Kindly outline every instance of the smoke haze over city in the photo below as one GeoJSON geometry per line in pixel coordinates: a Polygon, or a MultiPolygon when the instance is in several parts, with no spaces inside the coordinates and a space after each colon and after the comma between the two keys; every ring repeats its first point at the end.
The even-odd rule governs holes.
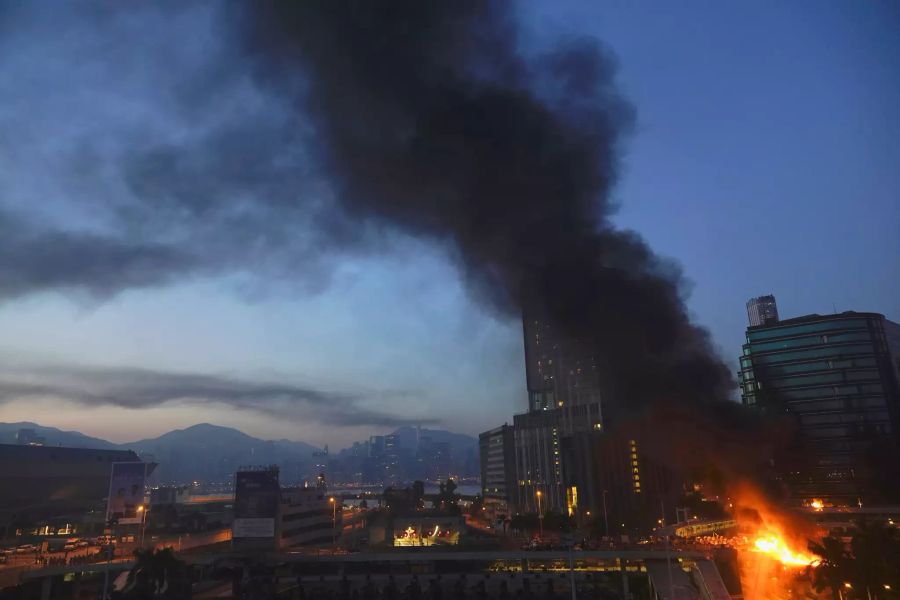
{"type": "Polygon", "coordinates": [[[898,316],[898,175],[899,149],[897,12],[885,6],[857,6],[849,20],[837,9],[802,13],[774,4],[727,15],[711,2],[698,18],[631,7],[525,3],[513,14],[505,4],[417,4],[421,13],[383,14],[309,10],[273,15],[256,8],[222,10],[218,5],[4,7],[0,20],[0,207],[0,420],[60,425],[122,441],[204,420],[239,427],[262,437],[343,443],[405,424],[434,424],[467,434],[504,419],[525,404],[520,315],[530,301],[541,305],[561,327],[601,348],[631,399],[663,394],[692,400],[729,399],[732,358],[739,353],[746,297],[772,291],[788,315],[857,308],[898,316]],[[723,40],[737,38],[757,49],[737,57],[720,52],[723,40]]]}

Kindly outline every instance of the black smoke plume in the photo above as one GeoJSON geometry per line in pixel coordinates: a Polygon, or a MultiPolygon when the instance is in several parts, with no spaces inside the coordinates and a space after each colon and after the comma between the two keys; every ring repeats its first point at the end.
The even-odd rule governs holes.
{"type": "Polygon", "coordinates": [[[529,57],[521,46],[512,3],[473,1],[346,2],[332,1],[255,3],[235,18],[258,81],[312,118],[320,162],[335,190],[340,209],[347,221],[379,223],[447,244],[475,293],[498,309],[514,315],[536,308],[568,337],[587,345],[616,382],[616,402],[636,407],[662,401],[695,404],[726,399],[731,380],[726,368],[713,352],[707,333],[690,322],[681,294],[682,282],[679,270],[657,256],[636,234],[616,229],[609,220],[614,208],[609,192],[616,181],[621,138],[632,125],[633,111],[616,91],[614,59],[593,39],[565,41],[548,53],[529,57]]]}

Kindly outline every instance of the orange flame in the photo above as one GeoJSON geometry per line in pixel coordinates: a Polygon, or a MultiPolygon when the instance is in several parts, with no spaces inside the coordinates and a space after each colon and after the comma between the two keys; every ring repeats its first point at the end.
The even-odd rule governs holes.
{"type": "Polygon", "coordinates": [[[805,552],[799,552],[790,548],[784,538],[774,533],[764,533],[758,535],[754,541],[751,551],[766,554],[775,558],[785,565],[790,566],[807,566],[816,562],[816,558],[805,552]]]}

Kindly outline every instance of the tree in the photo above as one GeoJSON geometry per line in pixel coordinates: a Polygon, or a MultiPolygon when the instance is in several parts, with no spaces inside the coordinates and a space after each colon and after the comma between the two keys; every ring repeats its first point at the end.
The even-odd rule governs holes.
{"type": "Polygon", "coordinates": [[[475,518],[482,518],[483,516],[484,503],[481,495],[476,495],[473,500],[468,510],[469,515],[475,518]]]}
{"type": "Polygon", "coordinates": [[[457,488],[457,484],[452,479],[448,478],[446,482],[439,484],[439,492],[436,499],[437,508],[443,511],[454,513],[458,513],[459,509],[458,505],[459,497],[455,492],[457,488]]]}
{"type": "Polygon", "coordinates": [[[130,600],[171,599],[179,599],[191,597],[191,583],[187,565],[175,555],[170,547],[159,551],[151,550],[135,550],[135,563],[128,575],[123,597],[130,600]]]}
{"type": "Polygon", "coordinates": [[[818,562],[807,568],[807,574],[816,591],[820,592],[830,587],[834,599],[839,600],[840,592],[844,585],[849,580],[853,570],[853,559],[845,549],[843,542],[838,538],[829,536],[824,538],[821,543],[810,541],[808,547],[810,551],[820,557],[818,562]]]}
{"type": "MultiPolygon", "coordinates": [[[[897,592],[900,588],[900,535],[894,526],[882,521],[868,522],[864,520],[858,522],[848,550],[841,539],[831,536],[824,538],[821,543],[810,542],[809,550],[821,558],[818,562],[808,568],[808,575],[817,592],[829,587],[835,600],[841,596],[841,591],[849,589],[861,597],[898,598],[897,592]],[[845,589],[845,583],[849,583],[851,587],[845,589]]],[[[845,600],[849,597],[844,593],[845,600]]]]}
{"type": "Polygon", "coordinates": [[[411,498],[413,507],[418,510],[424,508],[425,484],[419,480],[413,482],[411,493],[413,498],[411,498]]]}
{"type": "Polygon", "coordinates": [[[570,517],[557,511],[553,511],[547,510],[543,516],[543,526],[545,530],[565,532],[571,531],[574,527],[574,520],[570,517]]]}
{"type": "Polygon", "coordinates": [[[363,509],[368,509],[368,503],[366,499],[362,499],[359,505],[360,508],[363,509]]]}
{"type": "Polygon", "coordinates": [[[510,520],[510,529],[517,531],[532,531],[539,528],[539,521],[536,514],[532,513],[521,513],[513,516],[510,520]]]}
{"type": "Polygon", "coordinates": [[[851,580],[858,589],[876,593],[880,597],[884,597],[883,591],[886,584],[892,592],[900,589],[900,537],[896,528],[882,521],[870,521],[862,520],[858,524],[850,545],[855,562],[853,575],[851,580]]]}

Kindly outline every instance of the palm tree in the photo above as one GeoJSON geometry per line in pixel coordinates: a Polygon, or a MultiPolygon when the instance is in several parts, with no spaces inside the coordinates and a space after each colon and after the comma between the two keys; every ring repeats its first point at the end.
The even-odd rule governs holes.
{"type": "Polygon", "coordinates": [[[855,561],[845,548],[841,539],[832,536],[824,537],[821,543],[810,541],[808,547],[810,551],[821,558],[807,568],[807,574],[813,586],[818,593],[826,588],[830,588],[834,599],[841,600],[841,592],[845,583],[849,581],[854,571],[855,561]]]}
{"type": "Polygon", "coordinates": [[[128,575],[124,591],[124,598],[137,600],[189,598],[190,594],[190,582],[187,565],[177,557],[170,547],[159,551],[149,550],[135,550],[135,563],[128,575]]]}

